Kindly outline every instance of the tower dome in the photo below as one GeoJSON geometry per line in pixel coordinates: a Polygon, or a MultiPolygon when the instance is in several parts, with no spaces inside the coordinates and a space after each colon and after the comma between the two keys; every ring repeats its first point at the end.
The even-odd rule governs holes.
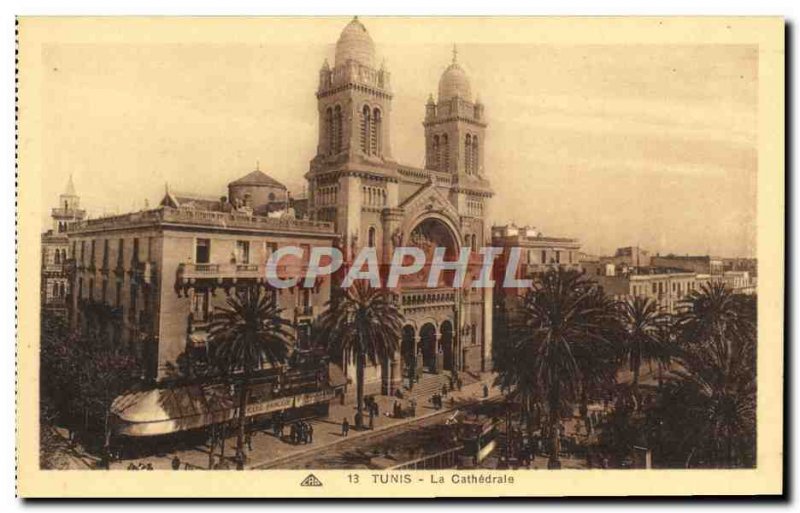
{"type": "Polygon", "coordinates": [[[336,44],[335,57],[335,65],[338,66],[344,64],[349,60],[353,60],[363,65],[370,67],[374,67],[375,53],[374,44],[364,25],[355,17],[343,30],[336,44]]]}
{"type": "Polygon", "coordinates": [[[453,54],[453,61],[446,69],[442,75],[439,82],[438,98],[439,102],[446,101],[456,97],[469,101],[471,101],[471,88],[469,80],[464,70],[457,62],[457,53],[454,47],[453,54]]]}

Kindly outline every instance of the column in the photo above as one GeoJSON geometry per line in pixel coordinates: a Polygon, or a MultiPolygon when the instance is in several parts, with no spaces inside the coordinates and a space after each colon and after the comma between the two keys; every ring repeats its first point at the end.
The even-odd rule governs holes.
{"type": "Polygon", "coordinates": [[[403,381],[402,356],[400,350],[397,350],[390,362],[390,377],[389,395],[394,394],[396,390],[401,390],[403,381]]]}

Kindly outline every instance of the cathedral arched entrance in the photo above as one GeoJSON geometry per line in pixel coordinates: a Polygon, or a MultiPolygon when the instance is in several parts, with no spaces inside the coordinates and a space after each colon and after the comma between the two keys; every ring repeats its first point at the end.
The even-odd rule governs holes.
{"type": "Polygon", "coordinates": [[[420,347],[423,357],[423,364],[427,372],[436,372],[437,340],[437,331],[435,325],[431,323],[425,323],[420,330],[420,347]]]}
{"type": "Polygon", "coordinates": [[[448,319],[441,324],[440,331],[440,344],[442,348],[443,362],[443,369],[452,371],[455,370],[454,365],[454,355],[455,351],[454,344],[455,343],[453,327],[452,323],[448,319]]]}

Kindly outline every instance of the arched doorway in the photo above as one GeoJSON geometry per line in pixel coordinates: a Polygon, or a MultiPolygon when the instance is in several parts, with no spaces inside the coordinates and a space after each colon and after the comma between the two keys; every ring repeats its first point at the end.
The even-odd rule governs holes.
{"type": "Polygon", "coordinates": [[[423,357],[423,364],[428,372],[436,372],[437,335],[435,326],[430,323],[426,323],[420,330],[420,344],[423,357]]]}
{"type": "MultiPolygon", "coordinates": [[[[407,240],[407,245],[413,246],[422,250],[426,257],[425,261],[429,263],[433,261],[434,251],[438,248],[444,248],[444,261],[456,261],[459,255],[458,238],[450,227],[441,219],[434,217],[427,217],[418,222],[411,231],[407,240]]],[[[409,288],[427,288],[427,281],[430,269],[426,268],[415,274],[401,277],[401,286],[409,288]]],[[[451,287],[456,271],[444,270],[441,275],[438,287],[451,287]]]]}
{"type": "Polygon", "coordinates": [[[454,355],[454,346],[453,326],[451,322],[448,320],[443,322],[440,329],[441,337],[441,344],[443,355],[443,369],[452,371],[456,370],[454,355]]]}

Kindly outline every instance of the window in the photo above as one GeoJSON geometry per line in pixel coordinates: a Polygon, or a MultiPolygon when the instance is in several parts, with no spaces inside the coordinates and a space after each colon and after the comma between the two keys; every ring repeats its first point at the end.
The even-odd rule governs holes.
{"type": "Polygon", "coordinates": [[[81,299],[82,299],[83,293],[83,280],[84,279],[80,278],[78,280],[78,298],[81,299]]]}
{"type": "Polygon", "coordinates": [[[117,258],[117,268],[122,268],[124,260],[123,261],[124,255],[124,239],[120,238],[118,241],[117,258]]]}
{"type": "Polygon", "coordinates": [[[192,298],[191,312],[195,322],[203,322],[208,319],[209,307],[209,291],[196,291],[192,298]]]}
{"type": "Polygon", "coordinates": [[[440,144],[440,140],[438,135],[433,137],[432,150],[431,166],[433,170],[439,170],[440,144]]]}
{"type": "Polygon", "coordinates": [[[329,155],[333,154],[335,145],[334,132],[333,110],[329,107],[326,111],[325,120],[326,131],[327,137],[327,151],[329,155]]]}
{"type": "Polygon", "coordinates": [[[210,257],[210,239],[196,239],[195,256],[195,262],[198,264],[205,264],[209,263],[210,257]]]}
{"type": "Polygon", "coordinates": [[[362,110],[360,125],[360,139],[361,151],[365,154],[370,154],[370,131],[371,133],[370,121],[371,115],[369,107],[365,105],[362,110]]]}
{"type": "Polygon", "coordinates": [[[547,259],[546,250],[542,250],[541,253],[541,262],[542,264],[546,264],[547,263],[547,259]]]}
{"type": "Polygon", "coordinates": [[[375,247],[375,243],[376,231],[375,227],[370,227],[368,231],[368,246],[371,247],[375,247]]]}
{"type": "Polygon", "coordinates": [[[103,303],[107,302],[107,295],[108,281],[107,279],[103,279],[102,283],[101,292],[101,300],[103,303]]]}
{"type": "Polygon", "coordinates": [[[479,169],[479,157],[478,140],[478,136],[472,136],[472,145],[471,150],[472,154],[471,157],[472,173],[478,173],[479,169]]]}
{"type": "Polygon", "coordinates": [[[116,291],[115,304],[118,308],[122,306],[122,284],[119,280],[116,283],[116,291]]]}
{"type": "Polygon", "coordinates": [[[250,250],[250,245],[249,241],[236,241],[236,251],[235,255],[237,263],[242,264],[249,264],[250,250]]]}
{"type": "Polygon", "coordinates": [[[382,121],[381,116],[381,111],[376,108],[373,112],[372,121],[370,128],[371,133],[370,150],[373,155],[380,155],[381,149],[381,125],[382,121]]]}
{"type": "Polygon", "coordinates": [[[80,249],[81,247],[81,263],[85,265],[86,261],[86,256],[85,243],[82,239],[80,249]]]}
{"type": "Polygon", "coordinates": [[[131,261],[135,264],[139,262],[139,239],[134,237],[133,241],[132,256],[131,261]]]}
{"type": "Polygon", "coordinates": [[[472,170],[472,137],[469,133],[465,137],[465,170],[467,174],[471,174],[472,170]]]}
{"type": "Polygon", "coordinates": [[[55,250],[54,259],[54,263],[57,264],[61,263],[60,254],[61,253],[57,250],[55,250]]]}
{"type": "Polygon", "coordinates": [[[53,283],[53,287],[52,294],[53,297],[58,297],[59,295],[59,287],[58,283],[53,283]]]}
{"type": "Polygon", "coordinates": [[[96,241],[92,239],[91,244],[90,265],[95,267],[96,261],[95,257],[96,255],[95,249],[96,247],[96,241]]]}
{"type": "Polygon", "coordinates": [[[555,259],[556,263],[560,264],[561,262],[561,251],[557,251],[559,250],[555,251],[555,259]]]}
{"type": "Polygon", "coordinates": [[[654,294],[658,292],[658,287],[657,283],[654,282],[652,285],[652,293],[654,293],[654,294]]]}
{"type": "Polygon", "coordinates": [[[334,135],[334,153],[338,154],[342,148],[342,112],[341,107],[337,105],[334,110],[334,121],[333,125],[334,129],[333,131],[334,135]]]}
{"type": "Polygon", "coordinates": [[[441,171],[449,171],[449,143],[447,134],[443,134],[441,138],[441,171]]]}
{"type": "Polygon", "coordinates": [[[265,262],[269,260],[270,256],[278,249],[277,243],[271,242],[265,242],[265,262]]]}
{"type": "Polygon", "coordinates": [[[109,240],[105,238],[103,246],[103,269],[107,269],[108,267],[109,255],[109,240]]]}

